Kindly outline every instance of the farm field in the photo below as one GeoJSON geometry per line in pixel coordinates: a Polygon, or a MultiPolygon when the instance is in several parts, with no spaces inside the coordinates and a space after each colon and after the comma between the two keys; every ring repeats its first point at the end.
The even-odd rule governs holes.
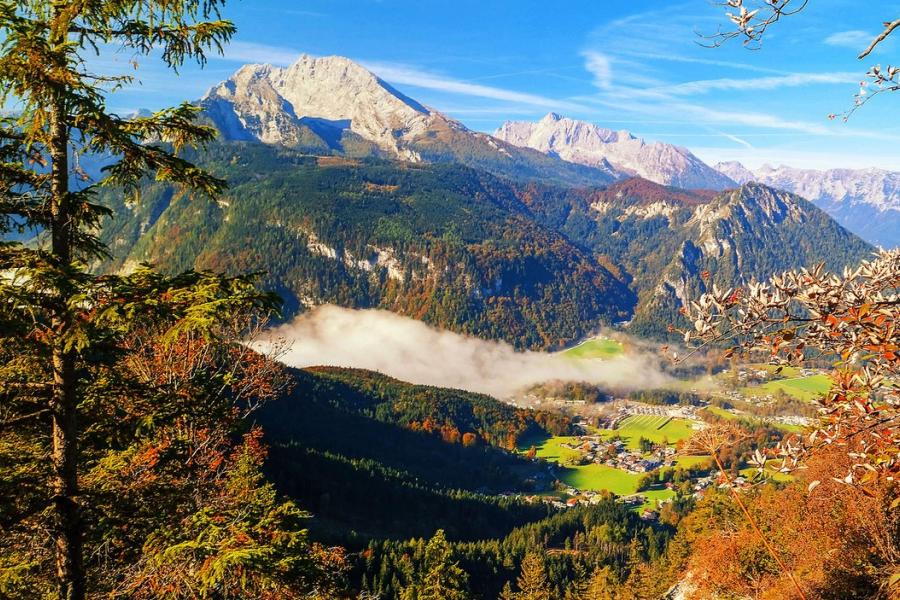
{"type": "Polygon", "coordinates": [[[799,377],[770,381],[762,385],[743,388],[743,392],[748,395],[755,396],[770,394],[780,391],[798,399],[813,401],[830,389],[831,381],[827,375],[820,374],[806,377],[799,377]]]}
{"type": "Polygon", "coordinates": [[[579,359],[586,359],[611,358],[620,355],[624,352],[624,347],[621,342],[607,338],[602,338],[598,337],[586,341],[578,345],[563,352],[564,356],[579,359]]]}
{"type": "Polygon", "coordinates": [[[605,465],[595,464],[573,467],[565,467],[561,469],[560,480],[567,484],[580,490],[608,490],[618,495],[628,495],[635,492],[638,481],[642,475],[629,472],[605,465]]]}
{"type": "Polygon", "coordinates": [[[617,433],[630,449],[638,449],[640,437],[644,437],[655,443],[661,443],[665,440],[670,444],[689,438],[694,430],[692,421],[677,418],[669,420],[668,417],[652,415],[633,415],[622,421],[616,430],[601,430],[608,437],[617,433]]]}
{"type": "MultiPolygon", "coordinates": [[[[556,436],[554,437],[535,437],[523,440],[518,450],[525,452],[533,445],[538,457],[558,464],[558,474],[560,481],[567,485],[583,491],[594,491],[607,490],[621,496],[631,495],[637,492],[637,485],[643,474],[630,472],[601,464],[575,465],[566,465],[566,460],[580,456],[580,451],[565,447],[561,444],[576,444],[579,438],[571,436],[556,436]]],[[[663,488],[641,491],[648,500],[640,508],[655,508],[656,502],[675,496],[673,491],[663,488]]],[[[687,456],[677,458],[677,466],[685,468],[709,461],[707,456],[687,456]]]]}

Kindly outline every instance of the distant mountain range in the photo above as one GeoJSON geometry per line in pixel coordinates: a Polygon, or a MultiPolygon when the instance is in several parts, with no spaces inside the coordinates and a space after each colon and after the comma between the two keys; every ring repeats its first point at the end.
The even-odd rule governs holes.
{"type": "Polygon", "coordinates": [[[797,169],[782,165],[777,167],[767,166],[751,171],[736,161],[716,164],[716,169],[740,183],[754,181],[793,192],[811,200],[827,212],[846,228],[872,243],[889,248],[900,246],[900,173],[878,169],[839,169],[823,170],[797,169]]]}
{"type": "Polygon", "coordinates": [[[399,92],[359,64],[342,57],[314,57],[303,55],[292,66],[246,65],[228,79],[210,89],[200,101],[207,116],[227,141],[260,141],[317,154],[332,154],[354,158],[376,157],[414,162],[455,162],[513,180],[546,181],[570,187],[596,187],[637,176],[661,184],[687,189],[725,190],[752,181],[799,194],[826,210],[840,223],[872,243],[892,247],[900,244],[900,173],[872,169],[819,171],[766,167],[751,172],[738,163],[721,163],[712,168],[683,147],[658,142],[648,143],[626,131],[615,131],[550,113],[538,122],[505,122],[492,136],[467,129],[463,124],[399,92]]]}
{"type": "Polygon", "coordinates": [[[319,153],[332,153],[355,157],[375,156],[417,162],[456,162],[502,176],[520,179],[550,180],[571,185],[602,185],[617,179],[620,175],[608,165],[598,164],[589,167],[561,160],[531,149],[518,147],[482,133],[471,131],[462,124],[402,94],[360,65],[342,57],[315,58],[304,55],[286,69],[265,65],[247,65],[238,70],[232,77],[209,90],[200,103],[225,140],[256,141],[319,153]]]}
{"type": "Polygon", "coordinates": [[[550,113],[538,122],[506,122],[493,134],[497,138],[518,146],[532,148],[571,162],[608,169],[611,165],[620,178],[638,176],[654,182],[688,189],[693,188],[721,190],[735,186],[735,181],[709,166],[684,148],[658,142],[648,143],[626,131],[615,131],[602,128],[590,123],[562,117],[555,113],[550,113]]]}

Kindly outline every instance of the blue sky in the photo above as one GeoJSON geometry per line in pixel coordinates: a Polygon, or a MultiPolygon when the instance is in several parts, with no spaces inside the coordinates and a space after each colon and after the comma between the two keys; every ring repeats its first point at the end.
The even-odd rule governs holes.
{"type": "MultiPolygon", "coordinates": [[[[204,71],[188,67],[178,76],[165,72],[153,58],[143,59],[137,72],[142,86],[116,93],[109,102],[117,109],[156,108],[201,96],[206,89],[249,61],[288,64],[300,53],[346,56],[360,62],[411,97],[462,121],[472,129],[490,132],[506,119],[539,119],[550,110],[615,129],[627,129],[645,138],[684,145],[709,162],[737,159],[751,166],[782,163],[804,167],[878,167],[900,170],[900,94],[886,94],[872,101],[846,123],[826,119],[849,108],[869,65],[899,60],[900,39],[890,40],[864,63],[854,58],[884,21],[898,17],[900,1],[811,0],[807,9],[771,30],[761,50],[749,51],[736,42],[714,49],[700,47],[696,32],[711,33],[725,23],[724,10],[705,0],[593,0],[573,2],[437,0],[231,0],[224,13],[240,30],[224,56],[212,58],[204,71]]],[[[128,69],[128,55],[103,56],[103,69],[128,69]]]]}

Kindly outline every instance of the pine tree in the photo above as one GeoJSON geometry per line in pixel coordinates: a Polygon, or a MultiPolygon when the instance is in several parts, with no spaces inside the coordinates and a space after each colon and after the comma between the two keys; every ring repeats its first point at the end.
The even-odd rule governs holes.
{"type": "Polygon", "coordinates": [[[550,600],[551,594],[544,563],[540,555],[534,552],[529,552],[525,557],[522,562],[520,574],[517,580],[517,586],[519,590],[516,596],[516,600],[550,600]]]}
{"type": "MultiPolygon", "coordinates": [[[[574,566],[574,571],[571,583],[565,590],[564,600],[585,600],[585,596],[587,591],[589,582],[586,573],[584,564],[580,561],[577,561],[574,566]]],[[[577,540],[577,532],[576,534],[576,542],[577,540]]]]}
{"type": "Polygon", "coordinates": [[[468,575],[452,559],[452,551],[443,530],[438,530],[426,546],[423,573],[416,582],[405,589],[403,595],[404,599],[409,598],[415,600],[464,600],[468,598],[467,585],[468,575]]]}
{"type": "Polygon", "coordinates": [[[584,596],[584,600],[615,600],[616,596],[616,589],[617,585],[615,575],[608,565],[600,568],[595,569],[590,578],[584,596]]]}
{"type": "Polygon", "coordinates": [[[629,545],[629,552],[626,564],[626,568],[628,572],[628,577],[619,592],[618,597],[624,600],[642,600],[647,597],[646,582],[646,573],[645,569],[643,545],[637,537],[633,537],[629,545]]]}
{"type": "Polygon", "coordinates": [[[505,582],[498,600],[516,600],[517,596],[512,590],[511,583],[508,581],[505,582]]]}
{"type": "MultiPolygon", "coordinates": [[[[133,81],[131,75],[109,76],[90,72],[88,56],[100,48],[109,51],[123,49],[137,58],[159,52],[166,66],[175,69],[190,59],[204,65],[207,52],[220,49],[236,31],[233,25],[218,16],[224,0],[0,0],[0,104],[18,107],[17,115],[0,119],[0,235],[10,231],[41,233],[37,245],[0,242],[0,351],[4,358],[0,372],[0,395],[6,402],[0,432],[17,444],[15,454],[35,458],[28,466],[29,481],[4,519],[0,552],[12,552],[0,561],[16,586],[34,585],[40,593],[66,600],[83,600],[89,584],[83,555],[87,530],[86,514],[98,515],[81,486],[86,469],[102,457],[96,450],[120,441],[124,447],[135,432],[157,427],[164,415],[153,412],[154,383],[127,367],[126,354],[136,358],[135,342],[147,334],[172,345],[214,337],[219,324],[236,314],[274,309],[274,297],[257,292],[249,278],[220,278],[204,272],[166,278],[144,269],[127,276],[98,276],[86,266],[107,252],[97,236],[109,212],[94,200],[100,188],[134,191],[145,176],[213,196],[224,190],[224,182],[195,167],[182,156],[183,148],[202,145],[214,137],[213,129],[193,122],[198,109],[186,104],[145,117],[123,118],[106,108],[106,94],[133,81]],[[55,554],[54,579],[24,581],[25,575],[42,569],[42,556],[28,547],[35,537],[17,526],[50,515],[38,528],[49,533],[55,554]],[[123,413],[141,417],[142,423],[124,434],[99,427],[115,420],[113,401],[125,403],[123,413]],[[110,163],[96,182],[80,165],[81,157],[104,156],[110,163]]],[[[146,456],[125,451],[129,460],[157,457],[161,447],[145,443],[146,456]]],[[[198,398],[180,397],[181,406],[198,398]]]]}

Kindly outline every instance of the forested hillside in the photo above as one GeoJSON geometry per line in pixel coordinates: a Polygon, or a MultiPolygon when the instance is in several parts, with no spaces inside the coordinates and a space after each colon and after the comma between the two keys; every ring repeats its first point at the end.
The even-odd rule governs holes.
{"type": "Polygon", "coordinates": [[[381,307],[457,331],[509,341],[523,347],[553,347],[573,341],[600,324],[628,318],[636,296],[587,253],[556,232],[535,223],[507,185],[493,177],[458,165],[420,165],[312,157],[259,144],[222,144],[211,147],[201,158],[204,165],[230,182],[230,189],[218,200],[182,197],[163,185],[148,185],[139,206],[114,205],[116,217],[104,236],[118,259],[106,268],[128,267],[139,261],[149,261],[170,272],[193,267],[230,272],[263,271],[265,285],[283,295],[288,315],[309,304],[329,302],[351,307],[381,307]]]}
{"type": "Polygon", "coordinates": [[[456,390],[412,385],[367,371],[324,368],[292,372],[297,385],[292,395],[267,405],[256,415],[271,446],[268,472],[280,489],[314,512],[313,530],[344,543],[357,544],[373,538],[401,538],[430,535],[441,527],[458,540],[502,536],[518,524],[547,515],[543,506],[527,506],[495,496],[504,491],[536,491],[549,488],[552,481],[545,468],[508,452],[525,435],[537,433],[567,434],[571,429],[571,419],[560,414],[517,409],[486,396],[456,390]]]}
{"type": "Polygon", "coordinates": [[[104,267],[117,270],[147,260],[170,272],[188,268],[264,272],[264,283],[286,298],[286,316],[318,303],[385,308],[451,330],[510,342],[519,347],[555,348],[578,339],[600,325],[634,318],[631,332],[659,337],[678,317],[679,306],[714,283],[728,287],[798,265],[823,262],[832,269],[859,262],[871,247],[841,228],[822,211],[798,197],[753,184],[717,195],[709,191],[686,191],[634,179],[603,189],[574,189],[545,184],[513,183],[457,164],[423,164],[304,155],[298,151],[254,143],[220,143],[197,158],[212,171],[230,182],[230,190],[217,200],[182,196],[159,184],[145,186],[139,206],[110,200],[115,214],[104,234],[115,258],[104,267]]]}
{"type": "Polygon", "coordinates": [[[798,196],[753,184],[716,194],[706,190],[680,190],[636,178],[601,190],[561,190],[555,187],[527,186],[521,196],[538,221],[563,233],[572,241],[592,251],[600,262],[620,274],[639,295],[635,318],[628,331],[638,335],[663,336],[668,325],[679,321],[679,308],[690,299],[697,298],[714,283],[727,289],[802,265],[823,264],[832,271],[857,264],[872,252],[872,247],[839,226],[827,214],[798,196]]]}

